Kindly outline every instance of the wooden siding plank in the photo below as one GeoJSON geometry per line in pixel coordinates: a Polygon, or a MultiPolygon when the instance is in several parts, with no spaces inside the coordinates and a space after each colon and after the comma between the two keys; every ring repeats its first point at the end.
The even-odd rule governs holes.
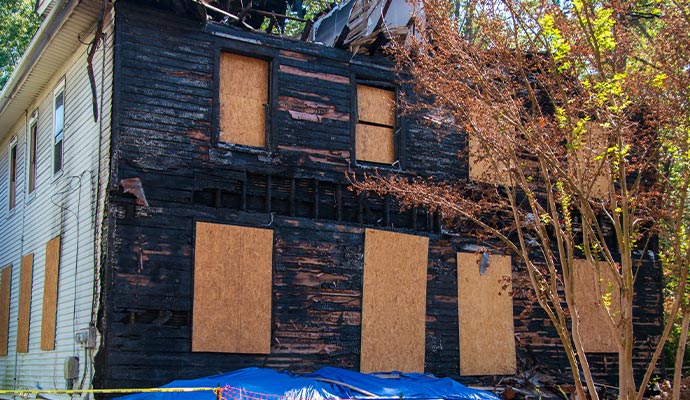
{"type": "Polygon", "coordinates": [[[30,317],[33,274],[33,261],[34,255],[31,253],[24,256],[21,261],[20,285],[19,309],[17,335],[17,346],[16,351],[20,353],[27,353],[29,344],[30,317]]]}
{"type": "Polygon", "coordinates": [[[9,326],[10,302],[11,278],[12,265],[11,264],[3,268],[0,274],[0,356],[7,356],[8,352],[9,326]]]}
{"type": "Polygon", "coordinates": [[[61,236],[57,236],[49,241],[46,245],[46,251],[45,272],[43,298],[43,305],[41,329],[41,350],[54,350],[55,346],[56,321],[57,315],[58,280],[59,274],[61,236]]]}
{"type": "Polygon", "coordinates": [[[273,236],[272,230],[198,222],[196,227],[192,351],[199,352],[216,352],[266,354],[270,353],[271,323],[272,256],[273,236]]]}
{"type": "Polygon", "coordinates": [[[395,370],[405,372],[423,372],[425,356],[425,326],[428,238],[366,228],[365,235],[363,298],[362,311],[362,331],[360,371],[366,372],[395,370]]]}
{"type": "Polygon", "coordinates": [[[268,62],[264,60],[242,56],[230,53],[222,53],[220,59],[220,140],[224,142],[257,147],[266,147],[265,106],[268,102],[268,62]]]}
{"type": "Polygon", "coordinates": [[[516,370],[516,359],[513,318],[513,305],[511,295],[511,256],[490,255],[488,265],[483,275],[480,270],[480,261],[483,255],[475,253],[457,253],[459,334],[460,354],[460,375],[493,375],[514,374],[516,370]]]}

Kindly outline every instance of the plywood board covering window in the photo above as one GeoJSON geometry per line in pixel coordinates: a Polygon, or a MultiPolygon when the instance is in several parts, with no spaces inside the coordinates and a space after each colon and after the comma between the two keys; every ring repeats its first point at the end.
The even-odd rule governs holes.
{"type": "Polygon", "coordinates": [[[223,52],[220,56],[220,92],[219,96],[220,108],[220,141],[230,143],[255,147],[266,147],[266,105],[269,100],[269,63],[264,60],[223,52]]]}
{"type": "Polygon", "coordinates": [[[12,266],[9,265],[1,270],[0,275],[0,356],[7,356],[8,352],[9,324],[10,302],[11,276],[12,266]]]}
{"type": "Polygon", "coordinates": [[[271,337],[272,259],[273,237],[272,230],[199,222],[196,226],[192,350],[196,352],[209,352],[269,354],[271,337]]]}
{"type": "Polygon", "coordinates": [[[494,184],[499,185],[510,185],[510,178],[508,168],[502,165],[495,165],[492,159],[485,156],[483,151],[481,151],[479,140],[472,136],[469,136],[469,144],[468,148],[469,154],[469,173],[470,179],[474,181],[494,184]]]}
{"type": "Polygon", "coordinates": [[[365,242],[360,371],[364,372],[383,371],[423,372],[425,357],[425,320],[428,253],[428,238],[371,229],[365,231],[365,242]]]}
{"type": "Polygon", "coordinates": [[[58,284],[60,257],[60,249],[61,237],[57,236],[46,244],[45,269],[45,273],[43,295],[43,304],[41,330],[41,350],[53,350],[55,346],[55,336],[57,312],[58,288],[58,284]]]}
{"type": "MultiPolygon", "coordinates": [[[[575,294],[580,324],[579,329],[583,346],[586,352],[596,352],[601,353],[617,351],[615,339],[608,327],[606,319],[610,318],[602,307],[602,298],[597,295],[595,286],[598,275],[595,267],[586,260],[574,260],[573,264],[575,281],[575,294]]],[[[601,294],[610,299],[610,309],[615,319],[614,323],[619,323],[620,307],[620,290],[606,262],[599,262],[601,294]]]]}
{"type": "Polygon", "coordinates": [[[581,172],[585,172],[583,182],[584,185],[592,185],[591,193],[596,198],[605,198],[609,190],[609,178],[610,168],[603,157],[607,151],[607,131],[598,123],[589,122],[585,126],[579,142],[576,145],[576,152],[577,164],[571,162],[571,168],[579,168],[581,172]]]}
{"type": "Polygon", "coordinates": [[[31,299],[32,289],[33,265],[33,252],[24,256],[21,261],[20,285],[19,311],[17,333],[17,352],[22,353],[28,352],[29,336],[31,299]]]}
{"type": "Polygon", "coordinates": [[[460,360],[460,375],[499,375],[515,373],[516,367],[512,298],[510,294],[511,288],[511,260],[509,256],[489,255],[484,271],[480,271],[483,254],[461,252],[457,254],[458,284],[458,301],[460,360]]]}
{"type": "Polygon", "coordinates": [[[355,139],[356,144],[355,148],[357,160],[377,163],[392,164],[396,161],[394,133],[395,129],[395,91],[358,84],[357,89],[357,102],[358,122],[356,126],[355,139]]]}

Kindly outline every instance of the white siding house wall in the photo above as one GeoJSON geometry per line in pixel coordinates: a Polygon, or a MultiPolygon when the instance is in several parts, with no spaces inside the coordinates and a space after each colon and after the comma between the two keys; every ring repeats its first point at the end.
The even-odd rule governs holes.
{"type": "MultiPolygon", "coordinates": [[[[10,133],[0,131],[0,268],[12,264],[8,354],[0,357],[0,389],[65,389],[64,366],[68,357],[79,356],[79,377],[74,384],[75,388],[90,386],[94,351],[87,351],[75,342],[75,333],[95,323],[99,284],[100,230],[104,207],[103,200],[108,181],[113,59],[113,12],[110,8],[105,16],[104,39],[97,51],[93,65],[96,79],[100,117],[94,122],[91,91],[87,70],[87,45],[78,45],[68,63],[56,67],[55,74],[47,88],[39,95],[37,101],[18,118],[10,133]],[[41,331],[46,250],[46,242],[61,235],[55,350],[41,350],[41,331]],[[34,253],[28,353],[16,353],[20,286],[21,256],[34,253]],[[65,122],[63,148],[63,170],[53,175],[53,89],[65,81],[65,122]],[[38,112],[37,170],[35,192],[28,194],[29,119],[36,108],[38,112]],[[17,192],[15,209],[9,210],[9,145],[14,135],[17,141],[17,192]]],[[[84,33],[83,39],[92,40],[94,29],[84,33]]]]}

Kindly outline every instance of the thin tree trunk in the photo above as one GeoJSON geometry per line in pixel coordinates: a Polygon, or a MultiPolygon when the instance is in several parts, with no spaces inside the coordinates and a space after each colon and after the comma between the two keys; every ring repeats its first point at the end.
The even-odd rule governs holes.
{"type": "Polygon", "coordinates": [[[690,322],[690,307],[686,306],[683,313],[680,336],[675,359],[675,366],[673,384],[673,400],[680,400],[680,393],[682,377],[683,359],[684,359],[685,349],[687,342],[688,333],[690,322]]]}

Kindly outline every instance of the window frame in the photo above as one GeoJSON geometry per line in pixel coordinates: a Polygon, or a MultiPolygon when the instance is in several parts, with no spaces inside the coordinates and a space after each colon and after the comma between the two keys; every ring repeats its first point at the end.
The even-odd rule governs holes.
{"type": "Polygon", "coordinates": [[[38,150],[39,128],[38,124],[39,120],[39,112],[37,108],[32,114],[28,124],[27,141],[27,175],[26,179],[27,187],[27,195],[33,195],[37,187],[38,169],[38,150]]]}
{"type": "Polygon", "coordinates": [[[15,134],[10,141],[8,148],[8,208],[10,211],[15,209],[17,202],[17,180],[18,174],[17,151],[18,140],[15,134]]]}
{"type": "Polygon", "coordinates": [[[212,145],[218,148],[266,156],[271,156],[274,151],[273,134],[275,130],[273,114],[276,109],[277,99],[277,90],[275,90],[275,83],[277,80],[278,68],[278,64],[275,60],[276,56],[273,52],[257,48],[255,52],[241,51],[232,47],[219,46],[215,54],[215,67],[214,86],[216,89],[214,95],[213,120],[214,122],[212,140],[212,145]],[[265,146],[261,147],[222,141],[221,138],[221,120],[222,116],[221,109],[221,58],[223,53],[229,53],[244,57],[265,61],[268,65],[268,89],[267,102],[264,106],[265,130],[265,146]]]}
{"type": "Polygon", "coordinates": [[[51,165],[52,175],[55,177],[61,175],[64,168],[65,141],[66,119],[66,85],[64,77],[53,90],[52,103],[52,161],[51,165]],[[57,127],[57,99],[60,94],[62,95],[62,128],[58,140],[57,127]],[[58,144],[59,146],[59,169],[58,166],[58,144]]]}
{"type": "Polygon", "coordinates": [[[352,150],[351,148],[352,159],[357,166],[364,167],[373,167],[381,169],[402,170],[405,168],[405,161],[403,149],[404,145],[405,119],[401,117],[399,110],[400,94],[401,88],[396,84],[390,81],[375,79],[370,79],[352,74],[351,79],[351,113],[352,117],[351,134],[352,150]],[[356,133],[359,122],[358,99],[358,85],[363,85],[386,90],[394,91],[395,102],[393,134],[393,140],[394,162],[390,164],[357,159],[357,137],[356,133]]]}

